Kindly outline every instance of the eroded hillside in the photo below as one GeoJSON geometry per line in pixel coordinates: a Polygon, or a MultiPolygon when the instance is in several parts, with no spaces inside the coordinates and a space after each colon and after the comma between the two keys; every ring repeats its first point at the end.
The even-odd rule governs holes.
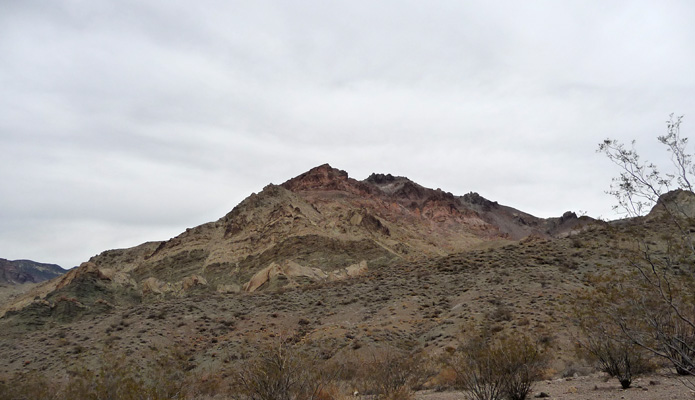
{"type": "Polygon", "coordinates": [[[428,189],[405,178],[375,173],[362,182],[351,178],[345,172],[323,164],[280,185],[269,185],[261,192],[250,196],[219,220],[192,228],[167,241],[145,243],[134,248],[104,251],[64,277],[43,284],[4,307],[2,311],[16,311],[29,307],[61,319],[80,318],[84,315],[165,298],[211,293],[230,293],[272,290],[352,278],[390,266],[407,264],[501,243],[508,243],[531,236],[545,239],[563,237],[586,228],[593,222],[569,212],[559,218],[541,219],[486,199],[473,192],[460,197],[441,190],[428,189]],[[70,302],[72,315],[57,315],[58,305],[70,302]]]}

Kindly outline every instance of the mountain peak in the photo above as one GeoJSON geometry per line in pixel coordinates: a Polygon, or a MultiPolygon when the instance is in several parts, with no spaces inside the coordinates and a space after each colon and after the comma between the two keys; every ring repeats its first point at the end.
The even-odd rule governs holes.
{"type": "Polygon", "coordinates": [[[328,164],[324,164],[313,168],[306,172],[283,183],[281,186],[289,190],[294,192],[316,190],[338,190],[351,192],[372,193],[371,188],[363,183],[349,177],[346,171],[334,168],[328,164]]]}

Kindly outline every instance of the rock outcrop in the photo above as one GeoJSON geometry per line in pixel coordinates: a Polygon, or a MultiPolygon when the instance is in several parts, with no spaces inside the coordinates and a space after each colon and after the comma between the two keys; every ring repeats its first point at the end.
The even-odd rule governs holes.
{"type": "Polygon", "coordinates": [[[695,218],[695,194],[689,190],[678,189],[666,193],[660,196],[657,202],[648,215],[649,218],[662,217],[689,218],[695,218]]]}
{"type": "Polygon", "coordinates": [[[303,266],[295,262],[288,260],[281,263],[273,262],[267,267],[259,271],[243,286],[243,290],[247,292],[253,292],[264,286],[280,279],[287,281],[286,285],[293,286],[298,286],[300,278],[307,279],[312,282],[317,282],[325,280],[335,281],[358,276],[367,272],[367,262],[364,260],[356,264],[351,265],[345,268],[334,270],[327,273],[318,268],[312,268],[303,266]]]}

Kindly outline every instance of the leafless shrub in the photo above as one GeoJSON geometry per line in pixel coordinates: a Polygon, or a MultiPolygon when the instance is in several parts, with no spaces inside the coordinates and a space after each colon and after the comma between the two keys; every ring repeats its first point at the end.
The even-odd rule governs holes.
{"type": "Polygon", "coordinates": [[[364,367],[362,377],[364,392],[375,394],[379,399],[398,400],[408,400],[414,397],[413,390],[423,384],[426,379],[431,375],[424,357],[420,354],[412,354],[389,349],[374,354],[371,360],[364,361],[364,367]]]}
{"type": "Polygon", "coordinates": [[[537,345],[525,336],[505,337],[496,338],[484,335],[473,339],[457,350],[449,360],[449,365],[456,373],[456,384],[461,389],[467,390],[468,398],[476,400],[498,400],[502,399],[519,400],[526,399],[532,388],[534,382],[540,378],[547,364],[547,358],[537,345]]]}
{"type": "Polygon", "coordinates": [[[252,400],[310,400],[325,398],[329,384],[335,376],[327,373],[318,365],[318,360],[284,342],[280,342],[272,346],[261,349],[260,354],[255,358],[242,365],[235,378],[235,386],[238,391],[236,398],[252,400]]]}
{"type": "Polygon", "coordinates": [[[636,285],[640,282],[625,277],[617,278],[613,274],[589,277],[589,282],[593,283],[594,289],[580,291],[575,298],[573,308],[573,316],[583,336],[577,340],[578,347],[578,355],[582,358],[597,365],[598,369],[613,377],[617,378],[623,388],[629,388],[634,377],[652,370],[654,364],[650,362],[648,352],[629,338],[621,327],[620,320],[629,325],[639,322],[646,315],[637,309],[631,308],[632,299],[639,291],[636,285]],[[621,305],[617,308],[612,308],[607,304],[621,305]]]}
{"type": "Polygon", "coordinates": [[[586,359],[597,364],[599,369],[612,377],[617,378],[623,389],[629,388],[634,377],[653,370],[653,364],[649,362],[644,350],[637,345],[613,338],[607,335],[595,332],[589,334],[586,339],[581,342],[582,355],[586,359]]]}

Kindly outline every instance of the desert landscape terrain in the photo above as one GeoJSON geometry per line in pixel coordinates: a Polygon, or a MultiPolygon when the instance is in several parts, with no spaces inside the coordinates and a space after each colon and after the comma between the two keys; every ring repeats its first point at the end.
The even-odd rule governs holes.
{"type": "Polygon", "coordinates": [[[617,380],[597,373],[597,365],[577,354],[582,333],[571,311],[575,298],[593,285],[594,275],[628,271],[621,252],[632,247],[630,236],[636,228],[646,227],[655,242],[669,233],[669,226],[653,216],[607,223],[568,212],[556,218],[541,219],[472,194],[461,196],[425,188],[405,178],[375,173],[364,181],[356,181],[343,172],[324,164],[280,185],[272,185],[250,196],[220,220],[195,227],[168,241],[145,243],[135,248],[105,251],[59,277],[29,286],[14,285],[1,305],[0,376],[7,383],[32,377],[55,384],[86,376],[96,381],[109,359],[122,357],[123,371],[153,371],[202,389],[187,398],[227,398],[234,375],[279,344],[303,351],[343,380],[330,398],[345,397],[356,391],[370,397],[370,389],[356,365],[375,363],[378,354],[418,355],[429,368],[419,372],[418,383],[412,385],[416,398],[438,400],[467,397],[457,386],[452,359],[473,338],[529,337],[545,359],[529,397],[543,393],[555,399],[681,399],[693,393],[678,376],[666,370],[635,377],[630,389],[622,390],[617,380]]]}

